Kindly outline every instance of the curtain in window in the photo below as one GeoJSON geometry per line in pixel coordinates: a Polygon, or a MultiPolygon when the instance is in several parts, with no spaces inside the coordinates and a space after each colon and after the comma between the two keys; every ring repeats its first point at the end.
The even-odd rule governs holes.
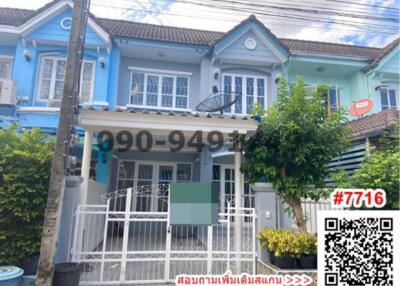
{"type": "Polygon", "coordinates": [[[11,73],[11,60],[5,59],[0,59],[0,78],[9,78],[11,73]]]}
{"type": "Polygon", "coordinates": [[[144,74],[142,73],[137,73],[133,72],[132,75],[132,79],[131,94],[130,103],[133,104],[141,105],[143,104],[144,90],[144,74]]]}
{"type": "Polygon", "coordinates": [[[159,77],[157,76],[149,76],[151,75],[147,76],[147,81],[146,100],[146,105],[151,106],[157,106],[158,100],[158,95],[159,81],[159,77]]]}
{"type": "Polygon", "coordinates": [[[82,67],[81,82],[80,98],[80,102],[89,102],[91,101],[92,87],[92,81],[94,68],[94,64],[91,62],[84,62],[82,67]]]}
{"type": "Polygon", "coordinates": [[[330,88],[328,91],[329,101],[329,108],[330,112],[334,112],[338,111],[339,103],[339,89],[334,88],[330,88]]]}
{"type": "MultiPolygon", "coordinates": [[[[224,105],[229,103],[230,101],[230,94],[232,91],[232,77],[230,76],[224,76],[224,105]]],[[[229,107],[224,108],[224,112],[230,113],[231,111],[231,106],[227,106],[229,107]]]]}
{"type": "MultiPolygon", "coordinates": [[[[38,98],[41,100],[61,100],[64,82],[66,61],[67,60],[53,57],[43,57],[41,61],[39,79],[39,94],[38,98]]],[[[81,73],[80,94],[80,102],[89,102],[92,92],[94,68],[94,63],[86,61],[84,61],[82,65],[81,73]]]]}
{"type": "Polygon", "coordinates": [[[57,60],[56,63],[56,71],[54,87],[54,92],[53,99],[56,100],[61,100],[62,93],[64,81],[65,69],[65,65],[66,61],[64,60],[57,60]]]}
{"type": "Polygon", "coordinates": [[[242,113],[242,77],[240,77],[236,76],[235,79],[235,93],[241,94],[240,95],[238,99],[235,104],[235,113],[242,113]]]}
{"type": "Polygon", "coordinates": [[[397,108],[396,94],[396,90],[394,89],[386,89],[386,88],[380,90],[381,100],[381,104],[382,110],[385,110],[391,108],[397,108]]]}
{"type": "Polygon", "coordinates": [[[382,110],[385,110],[389,108],[389,104],[388,99],[387,91],[386,89],[382,89],[380,92],[381,96],[381,102],[382,110]]]}
{"type": "Polygon", "coordinates": [[[176,108],[187,108],[188,98],[188,78],[184,77],[177,77],[176,92],[176,108]]]}
{"type": "Polygon", "coordinates": [[[40,94],[39,98],[47,100],[50,96],[50,88],[51,88],[53,64],[54,60],[45,58],[42,62],[41,76],[40,89],[40,94]]]}
{"type": "Polygon", "coordinates": [[[173,90],[174,78],[172,77],[163,77],[162,80],[162,101],[161,103],[162,107],[172,107],[173,105],[173,90]]]}
{"type": "Polygon", "coordinates": [[[397,108],[396,97],[395,91],[396,90],[392,89],[390,90],[389,91],[389,99],[390,107],[393,108],[397,108]]]}
{"type": "Polygon", "coordinates": [[[259,106],[263,109],[265,108],[265,80],[263,79],[257,79],[257,102],[259,106]]]}
{"type": "Polygon", "coordinates": [[[250,113],[252,107],[254,103],[254,78],[247,78],[246,83],[246,92],[247,104],[247,108],[246,112],[249,113],[250,113]]]}

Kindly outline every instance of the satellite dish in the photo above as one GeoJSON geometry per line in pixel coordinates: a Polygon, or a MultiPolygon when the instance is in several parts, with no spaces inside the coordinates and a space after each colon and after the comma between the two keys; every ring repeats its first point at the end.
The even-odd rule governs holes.
{"type": "Polygon", "coordinates": [[[196,107],[196,111],[205,112],[215,112],[219,111],[222,115],[224,109],[234,104],[239,98],[241,94],[236,92],[218,92],[218,88],[214,89],[212,94],[204,100],[199,103],[196,107]]]}
{"type": "Polygon", "coordinates": [[[349,113],[354,116],[361,116],[368,112],[372,109],[373,105],[373,104],[372,100],[368,99],[361,99],[351,104],[349,109],[349,113]]]}

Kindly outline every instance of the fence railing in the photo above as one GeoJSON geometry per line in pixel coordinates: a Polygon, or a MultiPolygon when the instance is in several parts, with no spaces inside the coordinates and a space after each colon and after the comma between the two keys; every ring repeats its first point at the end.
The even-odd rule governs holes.
{"type": "Polygon", "coordinates": [[[317,217],[318,219],[317,212],[319,210],[330,210],[331,208],[330,201],[326,200],[315,201],[307,199],[308,200],[303,200],[301,204],[302,206],[303,211],[307,224],[307,231],[311,233],[313,233],[317,232],[317,217]]]}
{"type": "Polygon", "coordinates": [[[79,205],[76,214],[75,234],[72,252],[72,260],[83,264],[83,268],[80,285],[101,285],[166,284],[174,281],[175,276],[179,274],[224,274],[228,269],[237,274],[244,273],[254,274],[256,250],[255,228],[256,216],[255,210],[251,208],[232,208],[228,202],[227,212],[219,213],[218,224],[206,226],[202,225],[171,225],[169,221],[168,196],[168,186],[153,185],[126,189],[103,195],[104,205],[79,205]],[[167,204],[166,211],[159,207],[161,202],[167,204]],[[140,197],[150,199],[150,201],[139,200],[140,197]],[[150,211],[154,207],[156,211],[150,211]]]}

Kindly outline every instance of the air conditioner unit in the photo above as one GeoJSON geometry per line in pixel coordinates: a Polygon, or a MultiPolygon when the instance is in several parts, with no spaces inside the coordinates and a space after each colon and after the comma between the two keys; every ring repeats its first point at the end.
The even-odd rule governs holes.
{"type": "Polygon", "coordinates": [[[16,103],[16,82],[10,79],[0,79],[0,106],[1,104],[10,105],[15,105],[16,103]]]}
{"type": "Polygon", "coordinates": [[[61,105],[61,100],[49,100],[48,103],[48,107],[60,107],[61,105]]]}

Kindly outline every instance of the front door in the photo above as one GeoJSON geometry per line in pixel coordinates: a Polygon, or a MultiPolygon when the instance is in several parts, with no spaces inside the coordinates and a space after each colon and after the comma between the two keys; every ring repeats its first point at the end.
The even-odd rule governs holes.
{"type": "MultiPolygon", "coordinates": [[[[215,185],[216,183],[220,193],[220,212],[227,212],[228,202],[232,208],[235,206],[235,171],[233,165],[213,165],[213,181],[215,185]]],[[[249,185],[245,180],[244,176],[242,174],[242,186],[243,190],[242,201],[242,206],[247,208],[254,207],[254,195],[249,185]]]]}
{"type": "Polygon", "coordinates": [[[139,161],[134,161],[120,160],[118,173],[117,188],[120,189],[133,187],[135,195],[132,198],[132,211],[145,212],[166,212],[168,209],[168,187],[171,182],[190,182],[191,180],[192,167],[190,163],[183,163],[139,161]]]}
{"type": "Polygon", "coordinates": [[[154,163],[137,163],[137,172],[135,175],[134,185],[137,189],[136,203],[135,204],[136,208],[133,208],[133,211],[146,212],[166,212],[168,204],[168,185],[176,178],[174,164],[162,163],[158,164],[154,163]]]}

